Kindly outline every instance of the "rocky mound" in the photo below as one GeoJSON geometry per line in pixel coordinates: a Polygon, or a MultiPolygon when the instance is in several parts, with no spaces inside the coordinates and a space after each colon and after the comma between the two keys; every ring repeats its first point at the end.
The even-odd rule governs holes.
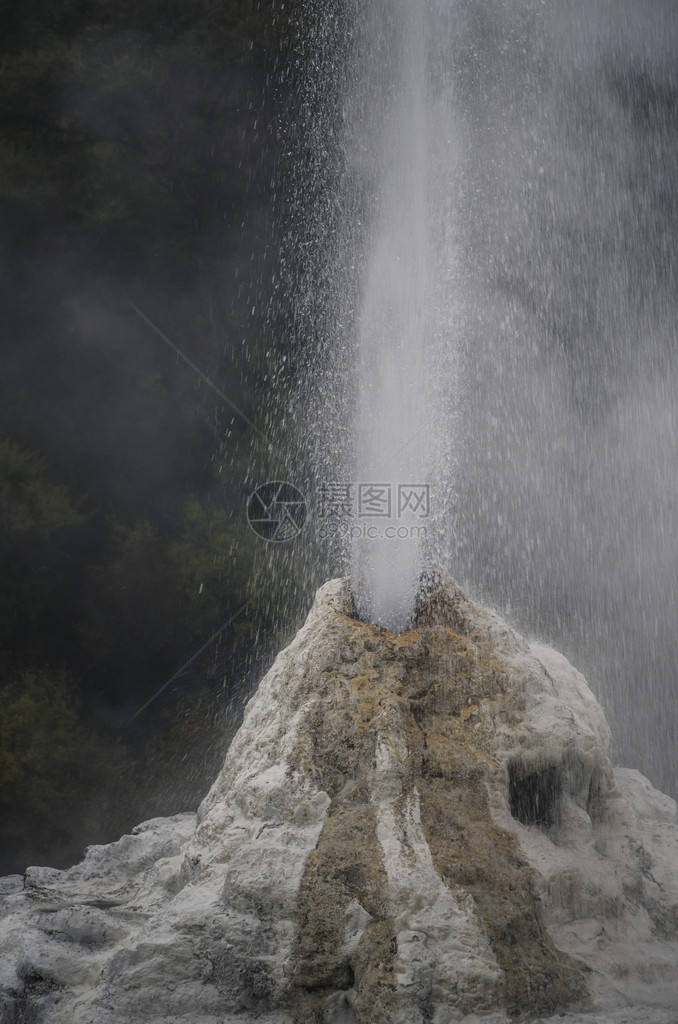
{"type": "Polygon", "coordinates": [[[101,1024],[172,1021],[194,1024],[412,1024],[507,1020],[574,1009],[643,1003],[644,1021],[670,1020],[657,1008],[678,1006],[678,830],[675,804],[636,772],[611,768],[606,719],[583,678],[560,654],[520,638],[496,615],[471,603],[452,581],[438,579],[422,599],[415,627],[398,635],[355,619],[348,580],[331,581],[320,590],[304,628],[276,660],[249,705],[220,775],[197,813],[147,822],[109,847],[90,847],[83,863],[65,872],[37,867],[0,882],[0,1007],[13,1024],[101,1024]]]}

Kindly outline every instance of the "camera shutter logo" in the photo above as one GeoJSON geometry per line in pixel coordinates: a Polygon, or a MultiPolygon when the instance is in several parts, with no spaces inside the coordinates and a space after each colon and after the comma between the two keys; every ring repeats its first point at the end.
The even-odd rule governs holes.
{"type": "Polygon", "coordinates": [[[256,534],[267,541],[277,543],[293,540],[303,530],[307,517],[307,505],[303,494],[293,485],[287,482],[273,481],[258,486],[249,497],[247,508],[247,517],[249,525],[256,534]]]}

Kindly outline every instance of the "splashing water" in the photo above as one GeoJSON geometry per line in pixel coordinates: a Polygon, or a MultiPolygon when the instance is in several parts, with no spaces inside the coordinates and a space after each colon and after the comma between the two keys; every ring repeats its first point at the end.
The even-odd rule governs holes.
{"type": "Polygon", "coordinates": [[[678,388],[678,226],[676,132],[678,9],[672,0],[656,0],[650,17],[645,0],[391,0],[347,0],[340,5],[322,4],[312,112],[314,163],[301,191],[309,261],[298,324],[323,337],[303,396],[310,410],[313,489],[330,479],[392,486],[391,517],[365,516],[359,502],[348,525],[339,523],[319,562],[322,576],[353,571],[360,615],[398,630],[409,622],[420,569],[428,567],[449,571],[481,601],[495,605],[520,628],[551,641],[582,669],[606,707],[621,761],[641,767],[659,786],[678,794],[676,700],[675,579],[678,562],[678,421],[675,398],[678,388]],[[432,516],[398,519],[397,484],[429,484],[432,516]],[[386,528],[424,525],[426,531],[385,538],[386,528]]]}

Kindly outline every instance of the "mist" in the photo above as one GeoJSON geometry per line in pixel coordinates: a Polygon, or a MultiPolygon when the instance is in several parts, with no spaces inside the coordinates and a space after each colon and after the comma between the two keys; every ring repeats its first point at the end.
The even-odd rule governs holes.
{"type": "Polygon", "coordinates": [[[618,762],[637,766],[662,788],[677,794],[675,750],[678,737],[676,619],[678,477],[676,286],[678,247],[678,79],[675,62],[678,20],[673,4],[509,4],[464,5],[464,30],[452,36],[457,59],[457,92],[466,128],[465,161],[458,182],[462,227],[465,311],[454,536],[447,554],[449,568],[477,593],[505,610],[521,628],[546,637],[583,671],[609,714],[618,762]]]}

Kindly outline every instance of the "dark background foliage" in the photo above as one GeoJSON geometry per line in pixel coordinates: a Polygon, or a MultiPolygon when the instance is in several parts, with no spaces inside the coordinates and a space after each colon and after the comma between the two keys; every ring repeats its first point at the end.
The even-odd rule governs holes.
{"type": "MultiPolygon", "coordinates": [[[[357,0],[116,0],[0,0],[0,813],[0,872],[74,862],[87,843],[111,841],[145,817],[194,808],[213,779],[251,688],[308,606],[312,584],[330,571],[306,534],[302,545],[265,546],[247,527],[244,508],[254,483],[274,479],[315,480],[292,443],[295,419],[305,419],[308,442],[336,455],[348,440],[343,391],[328,394],[313,376],[322,361],[348,359],[333,306],[361,221],[359,173],[342,152],[343,94],[357,0]],[[216,384],[218,394],[166,344],[135,306],[216,384]]],[[[527,630],[545,637],[582,668],[606,707],[620,762],[640,767],[659,786],[676,794],[675,636],[676,286],[676,16],[669,0],[649,16],[640,0],[619,6],[496,1],[455,6],[451,37],[438,40],[466,136],[455,200],[468,309],[461,355],[464,388],[454,476],[458,493],[441,565],[527,630]]]]}
{"type": "Polygon", "coordinates": [[[0,873],[38,862],[64,866],[78,857],[86,843],[110,840],[141,818],[195,807],[217,769],[249,687],[296,612],[290,601],[284,617],[268,589],[266,602],[252,584],[257,564],[268,557],[244,520],[245,497],[273,459],[250,424],[263,426],[262,406],[272,368],[286,350],[284,304],[276,294],[276,252],[286,180],[293,171],[294,153],[281,140],[306,27],[296,5],[268,0],[146,0],[142,3],[32,0],[22,4],[2,0],[0,8],[0,295],[2,307],[2,367],[0,394],[0,873]],[[137,315],[136,305],[202,369],[243,415],[213,392],[137,315]],[[136,711],[233,615],[233,621],[142,715],[136,711]]]}

